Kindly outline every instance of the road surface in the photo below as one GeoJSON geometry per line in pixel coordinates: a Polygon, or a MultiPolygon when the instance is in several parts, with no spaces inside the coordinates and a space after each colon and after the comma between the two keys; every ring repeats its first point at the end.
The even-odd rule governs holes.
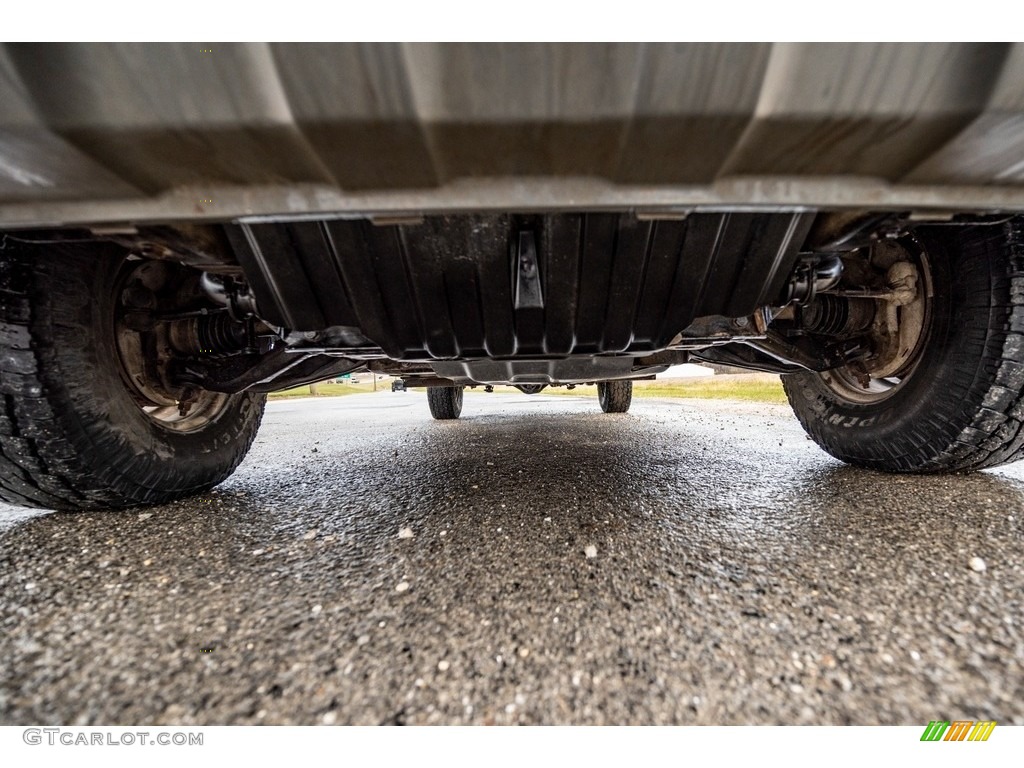
{"type": "Polygon", "coordinates": [[[609,417],[587,398],[468,393],[462,421],[432,422],[422,392],[384,393],[271,403],[255,448],[233,478],[204,497],[144,510],[79,514],[0,511],[0,724],[433,723],[924,724],[933,719],[988,719],[1024,725],[1024,467],[959,477],[890,477],[844,467],[809,442],[785,406],[688,400],[635,400],[631,414],[609,417]]]}

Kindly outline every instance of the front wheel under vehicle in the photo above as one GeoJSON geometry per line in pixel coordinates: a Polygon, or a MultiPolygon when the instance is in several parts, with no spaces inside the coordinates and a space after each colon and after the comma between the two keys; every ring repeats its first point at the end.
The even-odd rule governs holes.
{"type": "Polygon", "coordinates": [[[192,391],[182,405],[151,353],[154,340],[132,330],[125,320],[126,305],[157,307],[161,301],[175,300],[196,273],[178,264],[127,259],[119,248],[60,244],[41,251],[8,241],[0,254],[0,499],[18,505],[57,509],[99,508],[161,503],[207,490],[226,479],[242,460],[257,433],[266,399],[263,394],[192,391]]]}
{"type": "Polygon", "coordinates": [[[961,472],[993,467],[1024,457],[1024,225],[1020,219],[1001,225],[923,229],[903,246],[922,272],[916,305],[901,306],[898,353],[877,356],[858,365],[819,373],[807,371],[781,377],[789,400],[804,429],[825,450],[840,460],[862,467],[893,472],[961,472]]]}

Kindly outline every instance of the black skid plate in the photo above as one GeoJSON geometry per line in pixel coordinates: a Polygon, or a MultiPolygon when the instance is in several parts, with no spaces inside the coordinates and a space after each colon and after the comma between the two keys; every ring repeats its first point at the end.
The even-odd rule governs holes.
{"type": "Polygon", "coordinates": [[[317,331],[336,326],[356,327],[395,360],[540,357],[649,352],[663,348],[696,317],[710,315],[745,316],[782,294],[814,215],[807,213],[696,213],[681,219],[642,219],[631,213],[427,216],[407,223],[383,224],[364,219],[225,225],[244,273],[253,286],[261,316],[271,323],[296,331],[317,331]]]}

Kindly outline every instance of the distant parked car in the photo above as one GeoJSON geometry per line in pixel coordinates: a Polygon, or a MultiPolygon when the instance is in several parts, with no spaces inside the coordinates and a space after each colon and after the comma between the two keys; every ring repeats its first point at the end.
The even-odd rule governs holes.
{"type": "Polygon", "coordinates": [[[405,382],[401,379],[395,379],[392,383],[391,388],[392,392],[406,391],[405,382]]]}

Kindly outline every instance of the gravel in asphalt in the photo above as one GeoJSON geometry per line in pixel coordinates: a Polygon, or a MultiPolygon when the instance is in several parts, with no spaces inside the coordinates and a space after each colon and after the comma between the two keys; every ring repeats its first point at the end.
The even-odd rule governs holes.
{"type": "Polygon", "coordinates": [[[584,398],[468,393],[461,421],[433,422],[421,392],[271,402],[257,443],[236,475],[209,494],[174,504],[119,512],[33,513],[0,506],[0,724],[195,724],[248,723],[924,724],[933,719],[988,719],[1024,725],[1024,465],[968,476],[926,477],[890,476],[844,467],[811,444],[785,406],[707,401],[636,399],[628,415],[602,415],[595,402],[584,398]]]}

